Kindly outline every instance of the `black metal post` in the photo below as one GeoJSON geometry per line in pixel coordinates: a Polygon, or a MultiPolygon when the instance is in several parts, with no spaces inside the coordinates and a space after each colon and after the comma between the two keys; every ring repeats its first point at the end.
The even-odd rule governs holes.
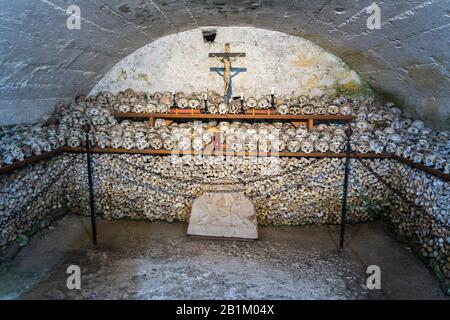
{"type": "Polygon", "coordinates": [[[84,128],[86,139],[87,160],[88,178],[89,183],[90,203],[91,218],[92,236],[92,241],[95,246],[97,243],[96,220],[95,198],[93,178],[92,169],[92,159],[91,146],[89,138],[90,125],[87,124],[82,127],[84,128]]]}
{"type": "Polygon", "coordinates": [[[343,251],[345,235],[345,231],[347,211],[348,186],[348,182],[350,170],[350,160],[351,146],[350,142],[352,134],[353,133],[350,124],[345,131],[347,137],[346,152],[345,172],[344,179],[343,192],[343,196],[341,216],[341,220],[340,241],[340,250],[343,251]]]}
{"type": "Polygon", "coordinates": [[[204,100],[205,111],[207,111],[208,105],[208,101],[209,100],[205,99],[204,100]]]}
{"type": "Polygon", "coordinates": [[[275,107],[275,100],[273,92],[271,95],[271,108],[274,109],[275,107]]]}

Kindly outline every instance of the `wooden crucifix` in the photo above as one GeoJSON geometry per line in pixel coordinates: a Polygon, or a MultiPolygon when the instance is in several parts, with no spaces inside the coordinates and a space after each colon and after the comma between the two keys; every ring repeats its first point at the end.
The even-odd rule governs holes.
{"type": "Polygon", "coordinates": [[[223,64],[223,68],[211,68],[210,71],[216,72],[223,78],[224,84],[224,97],[227,104],[232,93],[232,78],[241,72],[245,72],[248,70],[245,68],[232,68],[231,63],[235,61],[240,57],[244,57],[247,55],[244,53],[231,53],[231,47],[230,43],[226,43],[225,46],[224,53],[209,53],[209,57],[217,58],[223,64]]]}

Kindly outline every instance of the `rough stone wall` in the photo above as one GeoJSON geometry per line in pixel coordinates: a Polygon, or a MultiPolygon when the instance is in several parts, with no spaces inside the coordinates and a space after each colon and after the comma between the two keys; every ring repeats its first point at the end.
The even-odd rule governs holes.
{"type": "Polygon", "coordinates": [[[162,0],[142,1],[120,1],[78,0],[70,3],[64,0],[20,1],[0,0],[1,12],[0,45],[0,124],[34,121],[41,115],[53,109],[56,102],[69,99],[79,94],[87,94],[112,66],[136,50],[166,35],[206,26],[250,26],[283,32],[309,40],[342,59],[377,91],[390,99],[394,99],[414,116],[426,120],[428,126],[436,128],[450,128],[450,101],[449,60],[448,40],[450,32],[448,21],[448,0],[411,1],[397,0],[380,2],[382,30],[368,30],[366,24],[370,13],[365,9],[374,2],[370,0],[357,1],[351,0],[339,1],[339,5],[327,0],[307,1],[279,1],[271,0],[239,1],[162,0]],[[66,9],[71,3],[81,6],[81,30],[67,30],[66,25],[66,9]]]}
{"type": "Polygon", "coordinates": [[[222,79],[216,72],[210,72],[211,67],[223,67],[223,63],[214,58],[208,58],[210,52],[224,52],[224,43],[231,43],[232,52],[246,52],[246,57],[239,58],[232,64],[234,68],[243,67],[248,69],[232,79],[233,95],[254,96],[258,97],[270,94],[271,87],[275,88],[277,95],[291,94],[317,96],[325,93],[332,94],[344,88],[349,88],[357,93],[368,91],[355,71],[350,70],[341,60],[309,41],[283,33],[248,27],[220,27],[215,29],[217,33],[213,43],[204,42],[202,29],[196,29],[163,37],[138,50],[115,65],[93,89],[90,95],[95,95],[100,91],[110,91],[115,94],[130,88],[146,92],[182,91],[187,92],[202,92],[209,89],[223,94],[224,88],[222,79]]]}
{"type": "Polygon", "coordinates": [[[11,173],[0,176],[0,253],[2,253],[11,242],[16,241],[21,245],[26,244],[28,237],[40,229],[47,226],[55,217],[65,213],[66,206],[65,187],[69,178],[66,169],[72,166],[68,158],[64,156],[59,156],[47,161],[42,161],[17,170],[11,173]]]}

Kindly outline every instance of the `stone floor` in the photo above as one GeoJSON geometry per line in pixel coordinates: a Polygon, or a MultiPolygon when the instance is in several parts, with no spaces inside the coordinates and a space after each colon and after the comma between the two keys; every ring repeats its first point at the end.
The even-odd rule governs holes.
{"type": "Polygon", "coordinates": [[[0,299],[7,299],[346,299],[446,299],[437,282],[421,261],[417,259],[409,249],[395,240],[383,222],[348,227],[345,253],[341,255],[337,251],[338,228],[333,226],[297,227],[260,227],[260,240],[253,242],[224,241],[190,238],[186,236],[187,225],[179,224],[121,221],[98,221],[99,244],[95,247],[91,245],[89,219],[71,215],[60,220],[50,228],[40,232],[12,261],[0,264],[0,299]],[[373,291],[365,288],[367,266],[374,264],[381,268],[382,289],[373,291]],[[68,290],[66,286],[66,268],[74,264],[81,267],[81,290],[68,290]]]}

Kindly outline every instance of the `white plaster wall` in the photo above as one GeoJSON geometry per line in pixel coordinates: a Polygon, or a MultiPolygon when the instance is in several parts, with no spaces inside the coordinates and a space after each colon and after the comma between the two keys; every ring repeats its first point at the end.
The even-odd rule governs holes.
{"type": "Polygon", "coordinates": [[[233,80],[233,95],[258,96],[269,94],[272,85],[278,94],[306,94],[315,95],[333,91],[336,87],[344,85],[352,87],[362,84],[359,76],[335,56],[309,41],[283,33],[250,27],[218,27],[215,43],[204,43],[202,29],[212,28],[201,28],[174,34],[161,38],[143,47],[125,58],[115,65],[92,90],[91,94],[106,90],[116,93],[127,88],[132,88],[146,92],[182,90],[187,93],[209,89],[223,93],[223,80],[215,73],[210,71],[210,67],[221,67],[220,62],[213,58],[208,58],[209,52],[223,52],[225,42],[231,42],[232,52],[245,52],[247,56],[234,63],[232,67],[246,67],[247,71],[236,76],[233,80]]]}

